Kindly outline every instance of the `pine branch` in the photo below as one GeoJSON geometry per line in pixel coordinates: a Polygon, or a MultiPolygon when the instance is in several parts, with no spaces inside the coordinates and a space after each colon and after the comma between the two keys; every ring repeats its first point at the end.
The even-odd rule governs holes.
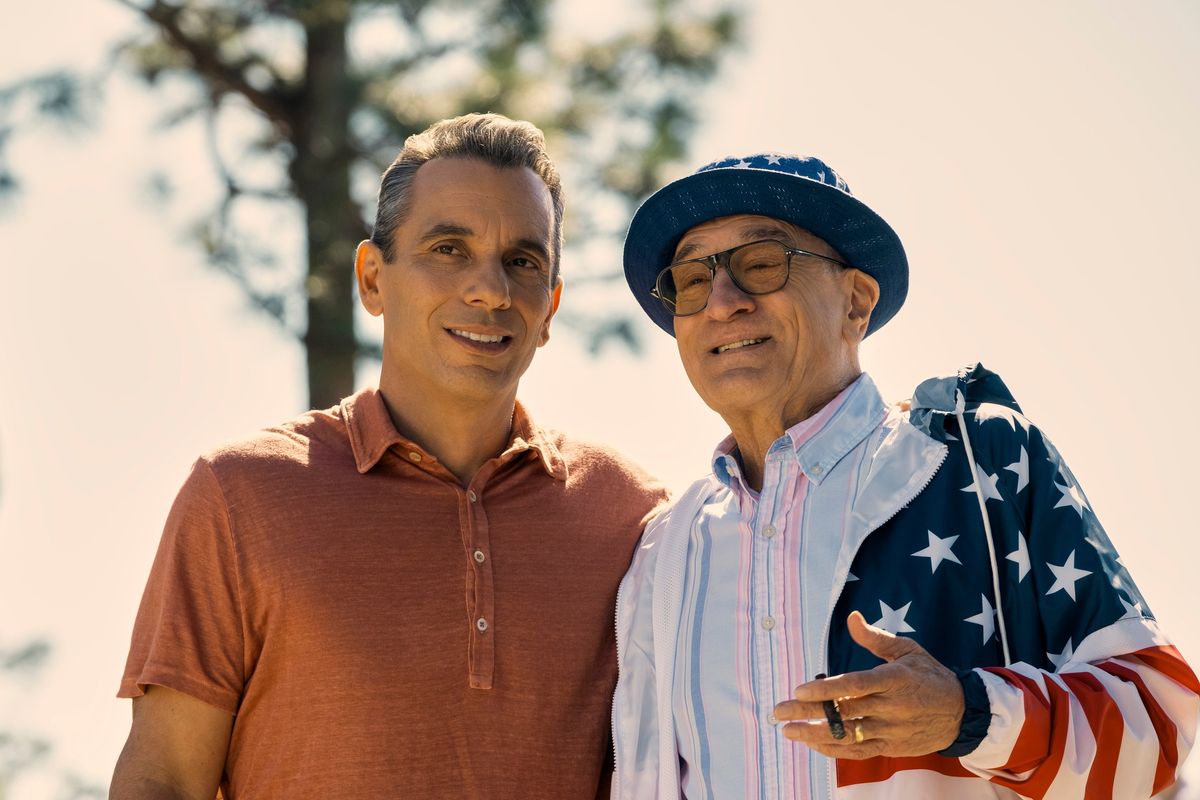
{"type": "Polygon", "coordinates": [[[247,80],[242,68],[223,59],[215,43],[194,37],[185,32],[179,23],[181,8],[160,0],[156,0],[149,6],[142,6],[132,0],[115,0],[119,3],[137,12],[156,25],[171,44],[188,55],[194,68],[220,93],[233,92],[240,95],[275,123],[290,130],[295,125],[285,97],[278,91],[257,89],[247,80]]]}

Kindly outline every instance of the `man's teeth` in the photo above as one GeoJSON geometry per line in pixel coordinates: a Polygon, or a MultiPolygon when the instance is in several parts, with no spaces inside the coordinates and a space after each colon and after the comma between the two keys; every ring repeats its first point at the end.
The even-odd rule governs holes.
{"type": "Polygon", "coordinates": [[[489,343],[500,343],[505,337],[501,335],[490,335],[482,334],[456,329],[450,329],[453,334],[475,341],[489,343]]]}
{"type": "Polygon", "coordinates": [[[717,353],[723,353],[730,350],[761,343],[765,340],[761,338],[755,338],[753,339],[746,339],[722,345],[717,348],[717,353]]]}

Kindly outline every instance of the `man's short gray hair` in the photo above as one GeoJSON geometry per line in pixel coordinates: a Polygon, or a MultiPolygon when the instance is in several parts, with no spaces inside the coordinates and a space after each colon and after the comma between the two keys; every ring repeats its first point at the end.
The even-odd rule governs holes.
{"type": "Polygon", "coordinates": [[[499,168],[529,167],[544,182],[550,193],[554,212],[551,283],[558,280],[562,249],[562,225],[564,206],[560,176],[546,149],[545,137],[540,129],[528,122],[511,119],[502,115],[474,113],[440,121],[420,133],[409,136],[399,154],[382,176],[378,199],[377,213],[371,239],[381,250],[386,261],[392,261],[395,256],[394,234],[409,210],[411,185],[420,166],[436,158],[473,158],[499,168]]]}

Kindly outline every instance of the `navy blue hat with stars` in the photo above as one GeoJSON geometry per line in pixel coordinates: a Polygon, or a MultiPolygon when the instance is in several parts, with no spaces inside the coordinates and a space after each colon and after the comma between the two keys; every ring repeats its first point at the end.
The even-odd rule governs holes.
{"type": "Polygon", "coordinates": [[[634,214],[624,247],[624,270],[628,284],[643,309],[658,326],[674,336],[673,317],[651,293],[658,272],[671,263],[678,242],[690,228],[716,218],[740,214],[759,215],[787,221],[819,237],[835,249],[847,263],[873,277],[879,283],[880,297],[869,322],[867,336],[882,326],[898,311],[906,298],[908,283],[907,259],[900,238],[883,219],[851,194],[849,187],[835,171],[818,158],[780,154],[758,154],[739,158],[731,157],[708,164],[692,174],[668,184],[647,199],[634,214]]]}

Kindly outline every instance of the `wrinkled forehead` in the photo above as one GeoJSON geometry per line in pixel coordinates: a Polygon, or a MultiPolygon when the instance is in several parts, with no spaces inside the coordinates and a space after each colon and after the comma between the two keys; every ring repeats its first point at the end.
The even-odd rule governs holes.
{"type": "Polygon", "coordinates": [[[785,220],[757,215],[742,214],[712,219],[691,228],[685,232],[676,245],[673,260],[677,261],[690,258],[698,258],[748,242],[769,239],[781,241],[790,246],[802,248],[817,253],[838,257],[838,253],[823,240],[804,229],[785,220]]]}

